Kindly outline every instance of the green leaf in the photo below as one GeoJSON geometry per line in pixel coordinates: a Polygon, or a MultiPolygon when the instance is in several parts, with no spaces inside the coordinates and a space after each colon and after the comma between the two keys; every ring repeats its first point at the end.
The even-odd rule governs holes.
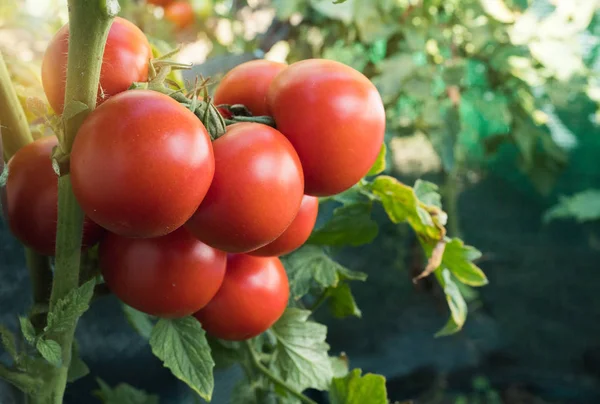
{"type": "Polygon", "coordinates": [[[307,320],[312,312],[293,308],[288,308],[280,319],[273,325],[272,329],[277,341],[277,345],[275,349],[273,365],[286,382],[295,388],[301,391],[307,388],[314,388],[320,390],[327,390],[333,376],[331,362],[328,355],[329,345],[325,342],[327,330],[326,326],[307,320]]]}
{"type": "Polygon", "coordinates": [[[334,378],[341,378],[346,376],[349,372],[349,364],[348,357],[343,353],[339,356],[331,356],[330,359],[334,378]]]}
{"type": "Polygon", "coordinates": [[[208,336],[206,337],[211,350],[212,357],[215,362],[215,368],[227,368],[243,360],[243,354],[240,348],[240,343],[233,341],[227,341],[208,336]]]}
{"type": "Polygon", "coordinates": [[[90,373],[90,369],[81,358],[79,354],[79,349],[78,345],[75,340],[72,345],[72,354],[68,372],[68,382],[71,383],[77,380],[86,376],[90,373]]]}
{"type": "Polygon", "coordinates": [[[392,222],[397,223],[408,222],[416,233],[428,239],[437,240],[441,240],[444,233],[444,227],[447,217],[445,213],[435,205],[427,205],[420,201],[417,196],[414,189],[400,182],[395,178],[387,176],[379,176],[370,185],[371,190],[380,200],[388,216],[392,222]]]}
{"type": "Polygon", "coordinates": [[[467,305],[457,285],[453,279],[450,270],[446,269],[439,269],[435,271],[436,277],[443,289],[450,309],[451,316],[445,327],[436,333],[436,337],[451,335],[461,330],[466,320],[467,312],[467,305]]]}
{"type": "Polygon", "coordinates": [[[36,344],[36,348],[43,358],[47,360],[51,364],[57,367],[60,367],[62,363],[62,352],[61,347],[56,341],[49,339],[39,338],[36,344]]]}
{"type": "Polygon", "coordinates": [[[214,387],[214,381],[213,372],[214,362],[211,356],[211,352],[203,329],[198,321],[191,316],[178,319],[160,319],[154,327],[151,335],[150,342],[153,353],[164,362],[164,366],[170,369],[173,375],[184,382],[204,399],[210,401],[214,387]]]}
{"type": "Polygon", "coordinates": [[[439,188],[436,184],[418,179],[415,183],[413,188],[418,200],[427,205],[435,206],[441,209],[442,208],[441,197],[439,193],[439,188]]]}
{"type": "Polygon", "coordinates": [[[341,21],[346,24],[350,24],[354,19],[354,4],[356,0],[348,0],[341,4],[335,4],[330,0],[310,0],[310,6],[320,13],[327,17],[332,19],[341,21]]]}
{"type": "Polygon", "coordinates": [[[112,388],[102,380],[98,378],[97,381],[101,390],[97,390],[93,393],[105,404],[159,404],[159,396],[150,394],[143,390],[137,389],[124,383],[119,384],[114,388],[112,388]]]}
{"type": "Polygon", "coordinates": [[[150,316],[131,307],[125,304],[122,304],[122,308],[125,314],[126,318],[129,323],[140,335],[146,339],[149,339],[151,335],[154,326],[150,318],[150,316]]]}
{"type": "Polygon", "coordinates": [[[2,325],[0,325],[0,340],[5,350],[15,362],[18,355],[15,335],[9,329],[2,325]]]}
{"type": "Polygon", "coordinates": [[[386,381],[383,376],[374,374],[368,374],[361,376],[362,371],[359,369],[354,369],[345,377],[333,379],[329,395],[330,404],[361,404],[365,403],[374,404],[387,404],[388,402],[386,387],[386,381]]]}
{"type": "Polygon", "coordinates": [[[19,317],[19,319],[21,331],[25,339],[31,344],[33,344],[35,340],[36,336],[35,329],[33,325],[29,319],[25,317],[19,317]]]}
{"type": "Polygon", "coordinates": [[[403,90],[403,84],[418,68],[411,53],[397,54],[389,58],[384,60],[378,65],[379,74],[371,79],[378,89],[384,102],[387,103],[394,101],[403,90]]]}
{"type": "Polygon", "coordinates": [[[328,289],[327,294],[329,298],[328,303],[330,309],[333,315],[338,318],[344,318],[349,316],[362,317],[362,313],[355,301],[351,291],[350,286],[344,282],[338,285],[337,287],[328,289]]]}
{"type": "Polygon", "coordinates": [[[307,245],[287,256],[282,258],[285,267],[289,278],[291,296],[297,300],[308,293],[312,287],[316,285],[323,289],[337,286],[341,276],[346,279],[365,280],[367,275],[358,272],[352,271],[344,267],[330,258],[321,247],[307,245]]]}
{"type": "Polygon", "coordinates": [[[333,217],[323,226],[313,231],[307,243],[312,244],[335,246],[342,246],[347,245],[358,246],[372,242],[378,234],[378,225],[371,217],[372,203],[365,204],[356,204],[348,205],[336,208],[333,213],[333,217]]]}
{"type": "Polygon", "coordinates": [[[596,220],[600,219],[600,190],[589,189],[573,195],[569,197],[561,197],[558,204],[547,211],[544,215],[543,219],[545,223],[558,219],[573,218],[579,223],[596,220]]]}
{"type": "Polygon", "coordinates": [[[44,333],[51,333],[62,332],[74,325],[78,318],[85,313],[89,307],[89,303],[93,295],[96,280],[93,278],[76,289],[72,290],[63,298],[59,300],[53,309],[48,314],[48,321],[47,325],[44,329],[44,333]]]}
{"type": "Polygon", "coordinates": [[[382,146],[380,151],[375,162],[368,173],[367,172],[367,176],[375,176],[383,172],[386,168],[386,158],[387,148],[385,144],[385,142],[382,146]]]}
{"type": "Polygon", "coordinates": [[[442,266],[448,268],[459,281],[470,286],[485,286],[488,282],[487,278],[481,269],[471,262],[481,257],[481,253],[472,246],[466,246],[462,240],[455,238],[447,243],[444,252],[442,259],[442,266]]]}

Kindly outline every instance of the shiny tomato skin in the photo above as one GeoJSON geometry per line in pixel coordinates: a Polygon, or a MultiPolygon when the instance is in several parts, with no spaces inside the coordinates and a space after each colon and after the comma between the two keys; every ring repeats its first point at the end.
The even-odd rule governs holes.
{"type": "Polygon", "coordinates": [[[339,62],[319,59],[310,59],[292,64],[275,77],[269,89],[267,100],[278,129],[289,139],[300,156],[305,176],[305,193],[314,196],[329,196],[342,192],[357,183],[369,170],[375,161],[383,143],[385,128],[385,110],[380,96],[374,85],[361,73],[339,62]]]}
{"type": "Polygon", "coordinates": [[[164,18],[174,24],[177,28],[182,29],[192,24],[195,20],[195,16],[193,8],[189,1],[182,0],[173,2],[165,6],[164,11],[164,18]]]}
{"type": "Polygon", "coordinates": [[[193,113],[168,96],[157,92],[146,90],[131,90],[113,97],[94,110],[85,120],[76,137],[71,154],[71,177],[74,193],[84,211],[97,223],[108,230],[125,237],[156,237],[167,234],[183,225],[195,211],[206,194],[214,175],[214,160],[210,138],[204,126],[193,113]]]}
{"type": "MultiPolygon", "coordinates": [[[[56,136],[49,136],[38,139],[18,150],[8,163],[9,173],[6,186],[6,203],[8,223],[12,232],[23,244],[41,254],[51,256],[55,255],[58,209],[58,178],[52,167],[51,155],[53,147],[58,144],[56,136]]],[[[82,245],[84,249],[97,243],[103,233],[103,229],[85,217],[82,245]]]]}
{"type": "MultiPolygon", "coordinates": [[[[151,47],[144,33],[132,23],[120,17],[116,17],[110,28],[103,57],[103,62],[101,70],[97,103],[100,104],[108,98],[128,89],[133,82],[142,82],[147,80],[149,61],[152,57],[151,47]]],[[[65,98],[65,90],[67,63],[69,28],[68,23],[58,31],[50,42],[44,56],[42,66],[42,82],[48,101],[57,114],[62,114],[65,98]]]]}
{"type": "Polygon", "coordinates": [[[279,256],[287,254],[295,250],[304,244],[309,237],[315,225],[318,213],[318,198],[316,197],[305,195],[302,200],[299,212],[290,225],[279,237],[270,243],[254,251],[248,253],[248,255],[259,256],[279,256]]]}
{"type": "Polygon", "coordinates": [[[304,183],[300,161],[290,142],[278,131],[268,126],[256,123],[238,123],[228,127],[225,134],[213,142],[215,161],[215,175],[209,190],[203,202],[186,225],[198,239],[215,248],[232,253],[248,252],[264,246],[282,234],[296,216],[302,200],[304,183]]]}
{"type": "Polygon", "coordinates": [[[246,106],[253,115],[258,116],[269,115],[269,110],[267,102],[267,95],[269,87],[275,76],[287,67],[286,64],[265,60],[255,60],[240,64],[228,72],[221,80],[215,92],[214,99],[216,105],[225,104],[242,104],[246,106]]]}
{"type": "Polygon", "coordinates": [[[154,316],[169,318],[175,318],[190,315],[204,307],[215,296],[223,281],[226,265],[226,254],[210,247],[194,238],[184,227],[164,236],[148,239],[135,239],[123,237],[110,233],[101,241],[99,248],[100,267],[105,281],[111,291],[121,300],[135,309],[154,316]]]}
{"type": "Polygon", "coordinates": [[[285,310],[289,299],[289,284],[287,275],[281,261],[275,257],[254,257],[242,254],[235,255],[229,254],[227,260],[226,274],[220,289],[212,300],[201,310],[194,315],[208,334],[220,339],[238,341],[244,340],[257,336],[273,325],[281,316],[285,310]]]}

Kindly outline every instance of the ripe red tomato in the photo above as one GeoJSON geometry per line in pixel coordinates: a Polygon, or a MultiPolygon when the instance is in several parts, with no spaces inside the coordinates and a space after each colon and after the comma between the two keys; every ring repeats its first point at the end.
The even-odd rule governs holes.
{"type": "Polygon", "coordinates": [[[309,237],[314,227],[318,213],[318,198],[305,195],[302,200],[299,212],[288,228],[284,232],[284,233],[272,242],[247,254],[255,256],[279,256],[287,254],[295,250],[304,244],[309,237]]]}
{"type": "Polygon", "coordinates": [[[251,251],[263,246],[272,241],[284,232],[297,214],[303,195],[303,175],[299,159],[290,142],[278,131],[268,126],[256,123],[238,123],[228,127],[225,134],[213,142],[215,161],[215,176],[205,199],[186,225],[197,238],[209,245],[224,251],[235,253],[251,251]]]}
{"type": "Polygon", "coordinates": [[[71,155],[71,177],[74,193],[84,211],[96,222],[111,232],[127,237],[157,237],[173,231],[185,223],[198,207],[209,187],[214,173],[214,159],[209,136],[206,129],[193,113],[168,96],[157,92],[146,90],[131,90],[113,97],[92,112],[83,123],[74,142],[71,155]]]}
{"type": "Polygon", "coordinates": [[[174,1],[175,0],[146,0],[147,3],[152,4],[158,6],[162,6],[162,7],[166,6],[174,1]]]}
{"type": "Polygon", "coordinates": [[[135,309],[155,316],[173,318],[192,314],[205,306],[215,296],[223,281],[226,265],[226,254],[210,247],[197,240],[184,228],[179,229],[165,236],[149,239],[131,239],[109,233],[100,243],[99,253],[100,265],[104,279],[111,291],[121,300],[135,309]]]}
{"type": "Polygon", "coordinates": [[[287,67],[286,64],[265,60],[256,60],[243,63],[230,70],[222,79],[217,88],[214,96],[215,104],[242,104],[246,106],[254,116],[269,115],[269,108],[267,104],[267,93],[270,85],[276,75],[287,67]]]}
{"type": "MultiPolygon", "coordinates": [[[[56,137],[48,136],[37,140],[18,150],[8,163],[9,173],[6,185],[6,203],[8,223],[12,232],[23,244],[44,255],[53,256],[55,252],[55,245],[57,228],[58,178],[52,167],[51,154],[53,148],[58,142],[56,137]]],[[[103,232],[101,227],[86,218],[84,222],[83,238],[82,243],[84,248],[89,247],[97,243],[103,232]]]]}
{"type": "Polygon", "coordinates": [[[349,188],[361,179],[369,170],[375,161],[383,143],[385,128],[385,110],[380,96],[374,85],[361,73],[341,63],[329,60],[309,59],[291,65],[276,76],[270,87],[268,95],[268,103],[278,129],[291,141],[301,160],[305,176],[305,194],[317,196],[326,196],[339,193],[349,188]]]}
{"type": "Polygon", "coordinates": [[[174,24],[177,28],[181,29],[186,27],[194,23],[194,10],[192,6],[188,1],[183,0],[181,1],[176,1],[165,6],[165,19],[169,21],[174,24]]]}
{"type": "Polygon", "coordinates": [[[275,257],[254,257],[246,255],[228,255],[226,274],[220,289],[212,300],[201,310],[195,314],[207,333],[221,339],[238,341],[255,337],[268,329],[281,317],[287,305],[289,296],[289,286],[287,274],[280,260],[275,257]]]}
{"type": "MultiPolygon", "coordinates": [[[[103,57],[97,102],[99,104],[109,97],[128,89],[133,82],[147,81],[149,61],[152,57],[151,47],[143,32],[132,23],[122,18],[116,17],[110,28],[103,57]]],[[[42,81],[45,93],[51,106],[57,114],[62,114],[65,94],[69,29],[68,23],[58,31],[49,44],[44,56],[42,66],[42,81]]]]}

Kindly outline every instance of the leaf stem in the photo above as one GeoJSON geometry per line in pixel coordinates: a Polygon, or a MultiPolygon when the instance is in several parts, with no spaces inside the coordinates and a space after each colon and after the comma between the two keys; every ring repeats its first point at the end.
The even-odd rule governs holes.
{"type": "Polygon", "coordinates": [[[317,404],[317,403],[292,387],[273,373],[266,367],[261,363],[257,353],[252,344],[251,340],[247,340],[243,343],[245,343],[251,358],[254,365],[260,372],[274,383],[283,389],[287,391],[293,396],[302,402],[306,404],[317,404]]]}

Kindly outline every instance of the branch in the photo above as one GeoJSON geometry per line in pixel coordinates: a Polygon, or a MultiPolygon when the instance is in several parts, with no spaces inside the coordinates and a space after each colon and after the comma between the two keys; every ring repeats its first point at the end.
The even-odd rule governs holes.
{"type": "Polygon", "coordinates": [[[288,392],[303,403],[308,404],[317,404],[316,402],[299,392],[277,376],[273,373],[261,363],[257,353],[252,345],[251,340],[246,340],[245,344],[250,354],[250,356],[255,367],[265,376],[272,381],[272,382],[288,392]]]}

